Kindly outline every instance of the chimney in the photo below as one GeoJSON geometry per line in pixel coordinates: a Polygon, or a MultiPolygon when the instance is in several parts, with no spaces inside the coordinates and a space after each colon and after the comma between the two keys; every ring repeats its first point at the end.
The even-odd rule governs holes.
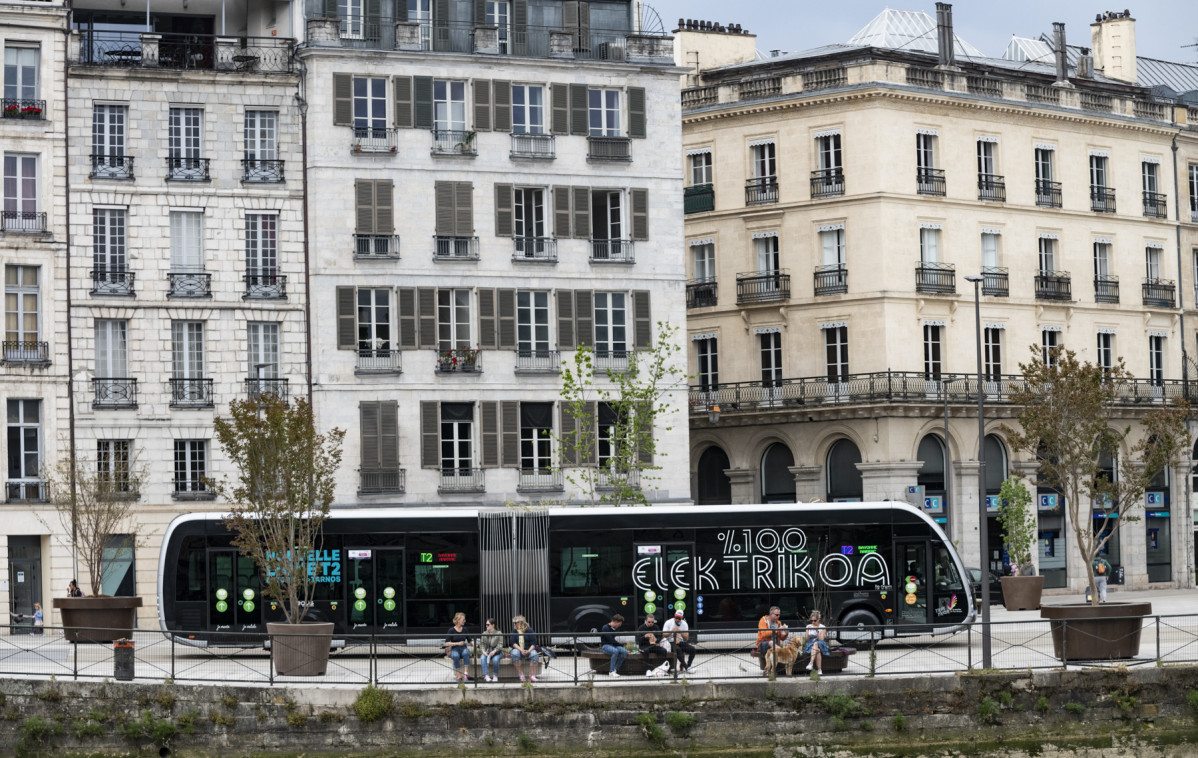
{"type": "Polygon", "coordinates": [[[936,2],[937,18],[938,50],[939,66],[955,66],[955,60],[954,37],[952,19],[951,4],[942,2],[936,2]]]}
{"type": "Polygon", "coordinates": [[[1065,26],[1063,22],[1053,22],[1054,34],[1054,50],[1056,69],[1056,82],[1068,82],[1067,52],[1066,45],[1065,26]]]}
{"type": "Polygon", "coordinates": [[[1086,52],[1079,56],[1077,67],[1077,77],[1089,79],[1093,77],[1093,59],[1091,55],[1086,52]]]}
{"type": "Polygon", "coordinates": [[[1091,26],[1094,70],[1109,78],[1134,84],[1138,84],[1135,30],[1135,19],[1131,17],[1129,10],[1102,13],[1091,26]]]}

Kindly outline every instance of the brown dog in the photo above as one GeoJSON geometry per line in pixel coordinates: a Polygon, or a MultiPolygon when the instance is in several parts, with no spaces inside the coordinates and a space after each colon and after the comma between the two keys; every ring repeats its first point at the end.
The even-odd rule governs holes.
{"type": "Polygon", "coordinates": [[[790,677],[793,673],[793,668],[801,652],[801,646],[797,644],[793,644],[783,647],[771,647],[766,652],[766,661],[765,672],[767,676],[775,675],[778,664],[784,664],[786,668],[786,674],[790,677]]]}

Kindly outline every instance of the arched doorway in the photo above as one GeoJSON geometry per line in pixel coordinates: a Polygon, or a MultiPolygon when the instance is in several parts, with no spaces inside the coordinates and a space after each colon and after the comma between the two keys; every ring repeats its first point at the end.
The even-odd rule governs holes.
{"type": "Polygon", "coordinates": [[[987,505],[988,544],[990,553],[988,564],[990,570],[1001,576],[1007,573],[1008,560],[1002,536],[1001,526],[997,518],[998,506],[998,499],[1003,481],[1007,478],[1008,460],[1005,447],[998,437],[992,434],[986,436],[984,442],[985,478],[987,505]]]}
{"type": "Polygon", "coordinates": [[[796,499],[796,490],[794,476],[789,469],[794,466],[793,455],[787,446],[781,443],[774,443],[768,447],[762,456],[761,463],[762,503],[793,503],[796,499]]]}
{"type": "Polygon", "coordinates": [[[944,445],[940,437],[930,434],[921,439],[916,456],[923,464],[917,475],[917,483],[924,488],[925,504],[925,511],[941,525],[947,525],[946,490],[946,459],[944,445]]]}
{"type": "Polygon", "coordinates": [[[832,445],[828,453],[826,463],[827,485],[827,498],[828,502],[845,501],[860,501],[863,497],[863,485],[861,475],[856,465],[863,460],[856,445],[848,439],[840,439],[832,445]]]}
{"type": "Polygon", "coordinates": [[[731,467],[727,454],[719,446],[713,446],[706,449],[700,456],[697,467],[696,490],[696,503],[702,505],[731,504],[731,487],[730,480],[725,471],[731,467]]]}

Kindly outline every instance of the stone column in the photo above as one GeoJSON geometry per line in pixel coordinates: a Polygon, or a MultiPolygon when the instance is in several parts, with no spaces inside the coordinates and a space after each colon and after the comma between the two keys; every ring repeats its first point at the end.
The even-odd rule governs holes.
{"type": "Polygon", "coordinates": [[[474,27],[474,52],[480,54],[488,54],[497,55],[499,52],[499,42],[498,27],[494,26],[483,26],[479,27],[474,27]]]}
{"type": "Polygon", "coordinates": [[[906,502],[906,487],[917,482],[918,471],[924,465],[919,461],[905,461],[901,462],[882,462],[860,463],[855,464],[862,477],[864,501],[874,501],[891,500],[906,502]]]}
{"type": "Polygon", "coordinates": [[[795,466],[788,469],[795,479],[796,502],[810,502],[817,499],[823,500],[826,493],[822,481],[823,468],[819,466],[795,466]]]}
{"type": "Polygon", "coordinates": [[[551,58],[570,59],[574,58],[573,42],[573,38],[570,32],[557,30],[549,30],[549,46],[551,58]]]}
{"type": "Polygon", "coordinates": [[[156,67],[159,63],[159,44],[161,40],[161,35],[146,33],[140,35],[141,47],[141,65],[147,67],[156,67]]]}
{"type": "Polygon", "coordinates": [[[758,494],[756,482],[757,473],[756,469],[727,469],[723,472],[729,477],[731,488],[731,504],[750,504],[759,502],[760,498],[758,494]]]}
{"type": "MultiPolygon", "coordinates": [[[[215,41],[215,57],[214,66],[215,70],[225,71],[234,70],[238,67],[237,62],[233,60],[236,53],[238,41],[234,38],[224,37],[217,37],[215,41]]],[[[253,62],[247,60],[247,64],[253,62]]]]}
{"type": "Polygon", "coordinates": [[[395,22],[395,49],[402,51],[419,51],[423,49],[423,44],[421,38],[421,26],[419,22],[395,22]]]}
{"type": "Polygon", "coordinates": [[[980,538],[978,530],[980,521],[978,493],[978,480],[979,464],[977,460],[953,462],[958,476],[954,494],[954,502],[952,514],[950,518],[956,526],[954,533],[955,545],[966,567],[983,565],[980,550],[980,538]]]}
{"type": "Polygon", "coordinates": [[[72,63],[81,62],[82,54],[81,34],[77,29],[70,31],[67,41],[67,51],[68,61],[72,63]]]}

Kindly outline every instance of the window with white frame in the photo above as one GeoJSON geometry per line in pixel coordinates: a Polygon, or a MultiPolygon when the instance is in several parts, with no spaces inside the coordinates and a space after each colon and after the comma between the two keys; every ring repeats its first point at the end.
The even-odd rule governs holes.
{"type": "Polygon", "coordinates": [[[757,273],[762,274],[777,273],[780,269],[779,239],[777,235],[770,235],[754,239],[757,255],[757,273]]]}
{"type": "Polygon", "coordinates": [[[776,179],[776,159],[775,144],[772,140],[751,145],[751,160],[752,178],[758,180],[760,184],[773,183],[776,179]]]}
{"type": "Polygon", "coordinates": [[[1155,194],[1159,192],[1159,164],[1155,161],[1142,161],[1142,188],[1144,193],[1155,194]]]}
{"type": "Polygon", "coordinates": [[[822,255],[822,265],[826,267],[845,268],[845,233],[843,228],[824,230],[819,232],[822,255]]]}
{"type": "Polygon", "coordinates": [[[439,131],[451,131],[464,132],[466,128],[465,81],[434,80],[433,86],[434,122],[434,130],[439,131]]]}
{"type": "Polygon", "coordinates": [[[529,357],[546,356],[550,348],[550,336],[549,291],[518,290],[516,294],[517,308],[517,350],[519,355],[529,357]]]}
{"type": "Polygon", "coordinates": [[[1093,244],[1094,268],[1094,275],[1096,280],[1105,281],[1110,279],[1110,259],[1111,243],[1097,240],[1093,244]]]}
{"type": "Polygon", "coordinates": [[[688,156],[690,171],[690,186],[707,186],[713,184],[713,164],[712,153],[708,151],[694,153],[688,156]]]}
{"type": "Polygon", "coordinates": [[[989,272],[993,273],[995,269],[999,268],[999,243],[1001,235],[991,232],[983,232],[981,235],[981,242],[982,262],[983,272],[989,272]]]}
{"type": "MultiPolygon", "coordinates": [[[[427,50],[431,49],[432,0],[406,0],[408,8],[408,20],[419,24],[422,44],[422,49],[427,50]]],[[[405,0],[396,0],[400,3],[405,0]]]]}
{"type": "Polygon", "coordinates": [[[939,263],[940,229],[926,226],[920,228],[920,240],[921,262],[924,264],[935,264],[939,263]]]}
{"type": "Polygon", "coordinates": [[[596,409],[597,421],[596,450],[599,470],[610,469],[615,463],[619,441],[617,437],[620,424],[620,415],[622,410],[610,403],[604,402],[599,402],[596,409]]]}
{"type": "Polygon", "coordinates": [[[623,232],[622,192],[618,190],[592,190],[591,195],[591,222],[592,240],[601,241],[618,241],[624,239],[623,232]]]}
{"type": "Polygon", "coordinates": [[[6,153],[4,157],[3,180],[3,228],[9,231],[42,231],[38,214],[39,206],[38,177],[38,156],[33,154],[6,153]]]}
{"type": "Polygon", "coordinates": [[[592,88],[588,90],[589,136],[621,136],[620,90],[592,88]]]}
{"type": "Polygon", "coordinates": [[[1060,346],[1059,340],[1060,330],[1053,328],[1045,328],[1041,330],[1042,340],[1042,360],[1045,365],[1050,368],[1056,366],[1058,359],[1058,349],[1060,346]]]}
{"type": "Polygon", "coordinates": [[[595,292],[594,297],[595,352],[597,357],[621,358],[625,356],[628,350],[627,331],[627,294],[620,292],[595,292]]]}
{"type": "Polygon", "coordinates": [[[40,49],[34,46],[17,46],[7,43],[5,47],[3,99],[6,108],[16,104],[19,108],[36,106],[28,101],[39,100],[39,69],[40,49]]]}
{"type": "Polygon", "coordinates": [[[1105,371],[1111,371],[1114,366],[1114,333],[1107,331],[1100,331],[1097,336],[1097,365],[1105,371]]]}
{"type": "Polygon", "coordinates": [[[95,281],[115,282],[124,280],[127,265],[126,250],[126,227],[127,213],[126,209],[105,208],[94,208],[93,213],[93,264],[95,271],[95,281]]]}
{"type": "Polygon", "coordinates": [[[180,211],[171,210],[170,215],[171,249],[170,253],[171,273],[195,273],[204,271],[203,236],[202,227],[203,211],[180,211]]]}
{"type": "Polygon", "coordinates": [[[1057,240],[1051,237],[1041,236],[1038,241],[1039,253],[1038,257],[1039,271],[1042,275],[1048,275],[1056,272],[1056,256],[1057,240]]]}
{"type": "Polygon", "coordinates": [[[916,140],[917,166],[917,172],[921,174],[930,173],[936,169],[936,149],[937,135],[922,133],[916,133],[916,140]]]}
{"type": "Polygon", "coordinates": [[[829,383],[839,383],[847,381],[849,372],[847,325],[824,328],[827,379],[829,383]]]}
{"type": "Polygon", "coordinates": [[[93,167],[108,177],[123,178],[128,174],[124,161],[126,146],[126,136],[127,106],[110,104],[95,104],[93,108],[92,131],[92,143],[93,167]]]}
{"type": "Polygon", "coordinates": [[[977,169],[980,181],[984,182],[993,179],[997,173],[996,166],[997,144],[994,140],[980,139],[976,142],[977,148],[977,169]]]}
{"type": "Polygon", "coordinates": [[[248,349],[247,378],[254,380],[278,379],[281,373],[280,354],[280,325],[274,322],[247,322],[247,345],[248,349]]]}
{"type": "Polygon", "coordinates": [[[691,246],[693,269],[693,277],[696,282],[705,283],[715,281],[715,247],[713,241],[691,246]]]}
{"type": "Polygon", "coordinates": [[[1093,188],[1106,188],[1108,185],[1108,176],[1107,171],[1108,157],[1099,155],[1089,155],[1090,179],[1090,183],[1093,188]]]}
{"type": "Polygon", "coordinates": [[[360,77],[355,76],[352,80],[353,106],[353,127],[356,138],[382,138],[386,137],[387,119],[386,99],[387,83],[386,77],[360,77]]]}
{"type": "Polygon", "coordinates": [[[782,344],[780,330],[758,334],[762,385],[766,388],[780,387],[783,377],[782,358],[782,344]]]}
{"type": "Polygon", "coordinates": [[[500,54],[508,54],[511,50],[510,46],[511,26],[511,4],[506,0],[485,0],[484,12],[486,25],[497,27],[499,51],[500,54]]]}
{"type": "MultiPolygon", "coordinates": [[[[366,27],[365,6],[366,0],[338,0],[338,17],[340,21],[340,38],[345,39],[364,39],[366,27]]],[[[379,22],[376,18],[374,23],[379,22]]]]}
{"type": "Polygon", "coordinates": [[[1161,258],[1162,248],[1154,246],[1146,246],[1145,251],[1145,274],[1146,278],[1150,284],[1159,283],[1161,275],[1161,258]]]}
{"type": "Polygon", "coordinates": [[[1165,337],[1161,335],[1149,335],[1149,380],[1153,385],[1160,386],[1164,384],[1164,347],[1165,337]]]}
{"type": "Polygon", "coordinates": [[[716,336],[710,336],[694,340],[696,352],[698,380],[702,391],[714,391],[718,389],[719,379],[718,356],[718,345],[716,336]]]}
{"type": "Polygon", "coordinates": [[[245,152],[244,178],[249,181],[280,181],[282,176],[281,169],[277,163],[278,159],[278,113],[274,111],[247,110],[245,114],[244,132],[245,152]]]}
{"type": "Polygon", "coordinates": [[[123,319],[95,319],[95,365],[94,374],[96,378],[105,379],[127,378],[129,374],[127,356],[127,338],[128,322],[123,319]]]}
{"type": "Polygon", "coordinates": [[[471,334],[471,291],[467,289],[441,289],[437,291],[438,299],[438,348],[442,353],[457,349],[472,349],[471,334]]]}
{"type": "Polygon", "coordinates": [[[1189,202],[1192,221],[1198,221],[1198,164],[1190,163],[1188,167],[1189,202]]]}
{"type": "Polygon", "coordinates": [[[1035,148],[1034,158],[1035,178],[1040,192],[1045,189],[1042,185],[1052,182],[1054,177],[1053,164],[1053,159],[1055,150],[1046,148],[1035,148]]]}
{"type": "Polygon", "coordinates": [[[172,378],[178,380],[205,378],[205,334],[204,321],[173,320],[171,324],[172,354],[172,378]]]}
{"type": "Polygon", "coordinates": [[[923,329],[924,351],[924,371],[925,379],[931,381],[939,381],[942,373],[942,335],[943,327],[938,324],[924,324],[923,329]]]}
{"type": "Polygon", "coordinates": [[[113,494],[132,493],[131,470],[131,439],[98,439],[97,443],[96,456],[96,479],[99,484],[113,494]]]}
{"type": "Polygon", "coordinates": [[[524,473],[549,474],[555,464],[552,459],[553,411],[553,403],[540,403],[520,402],[520,468],[524,473]]]}
{"type": "Polygon", "coordinates": [[[447,476],[470,476],[473,471],[473,403],[441,403],[440,414],[441,473],[447,476]]]}
{"type": "Polygon", "coordinates": [[[545,130],[544,121],[544,87],[540,85],[512,84],[512,129],[513,133],[543,134],[545,130]]]}
{"type": "Polygon", "coordinates": [[[516,187],[513,191],[513,217],[516,254],[534,257],[545,252],[547,237],[545,222],[545,189],[538,187],[516,187]]]}
{"type": "Polygon", "coordinates": [[[357,314],[358,346],[359,356],[388,357],[392,348],[390,288],[357,288],[357,314]]]}
{"type": "Polygon", "coordinates": [[[42,401],[37,399],[7,399],[8,494],[9,499],[41,499],[41,489],[36,483],[40,480],[42,468],[42,401]],[[31,482],[34,486],[25,486],[20,482],[31,482]]]}
{"type": "Polygon", "coordinates": [[[839,174],[843,171],[841,144],[841,134],[837,132],[816,137],[817,162],[820,172],[839,174]]]}
{"type": "Polygon", "coordinates": [[[983,369],[985,382],[1000,382],[1002,378],[1002,337],[1003,329],[992,327],[985,327],[984,332],[983,369]]]}
{"type": "Polygon", "coordinates": [[[10,360],[20,360],[22,356],[37,357],[38,351],[37,343],[40,339],[40,266],[5,265],[5,359],[10,360]]]}
{"type": "Polygon", "coordinates": [[[207,492],[207,454],[208,440],[174,440],[174,493],[198,493],[207,492]]]}
{"type": "Polygon", "coordinates": [[[169,109],[168,132],[168,157],[182,165],[187,165],[189,161],[200,158],[202,154],[202,108],[175,108],[169,109]]]}
{"type": "Polygon", "coordinates": [[[277,285],[279,273],[278,263],[278,214],[246,213],[246,270],[250,285],[272,286],[277,285]]]}

